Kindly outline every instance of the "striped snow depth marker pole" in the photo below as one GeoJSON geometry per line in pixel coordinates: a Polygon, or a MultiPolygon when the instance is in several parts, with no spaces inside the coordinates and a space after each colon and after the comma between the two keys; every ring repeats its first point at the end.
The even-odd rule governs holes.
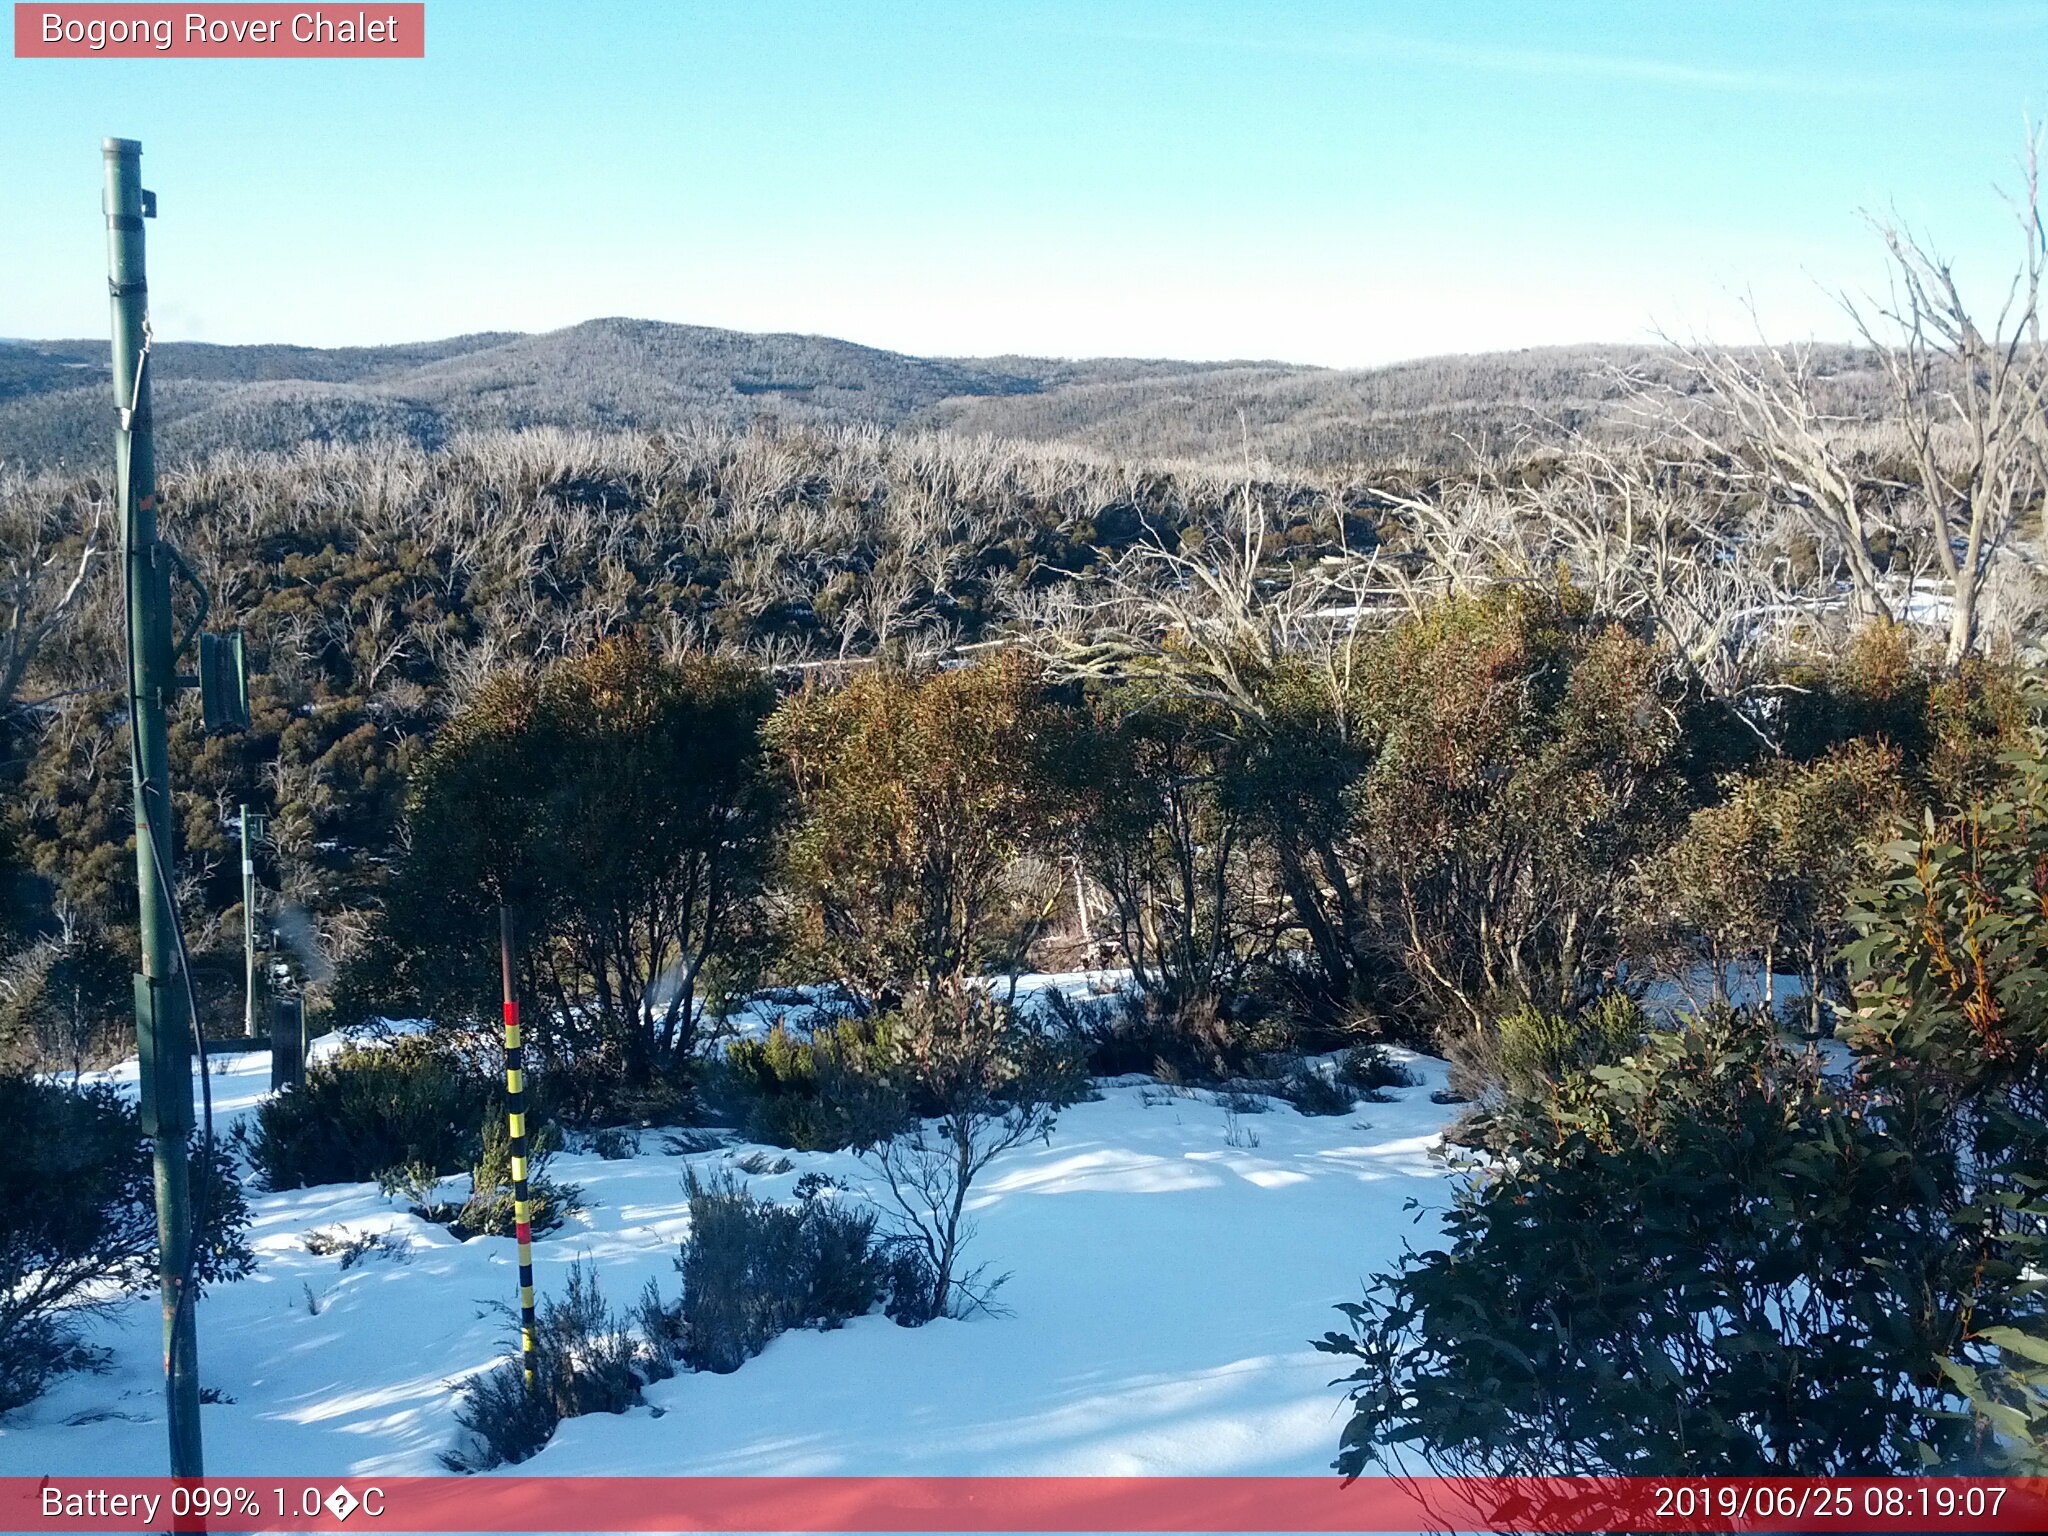
{"type": "Polygon", "coordinates": [[[537,1338],[525,1121],[524,1052],[513,970],[513,924],[510,906],[499,906],[508,1124],[517,1246],[522,1366],[526,1390],[531,1394],[537,1387],[537,1338]]]}

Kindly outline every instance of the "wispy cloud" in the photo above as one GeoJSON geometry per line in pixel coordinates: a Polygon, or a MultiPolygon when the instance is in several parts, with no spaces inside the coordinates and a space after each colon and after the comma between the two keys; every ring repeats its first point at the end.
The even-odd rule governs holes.
{"type": "Polygon", "coordinates": [[[1527,47],[1492,47],[1408,37],[1381,36],[1368,39],[1344,39],[1331,50],[1359,58],[1393,58],[1501,73],[1536,76],[1621,80],[1727,93],[1861,94],[1896,84],[1861,75],[1848,77],[1799,72],[1716,68],[1658,58],[1527,47]]]}
{"type": "Polygon", "coordinates": [[[1869,6],[1865,15],[1874,23],[1907,26],[1951,36],[1960,33],[1995,35],[2048,31],[2048,9],[2035,0],[1995,0],[1991,3],[1959,3],[1955,0],[1938,0],[1934,3],[1886,3],[1869,6]]]}

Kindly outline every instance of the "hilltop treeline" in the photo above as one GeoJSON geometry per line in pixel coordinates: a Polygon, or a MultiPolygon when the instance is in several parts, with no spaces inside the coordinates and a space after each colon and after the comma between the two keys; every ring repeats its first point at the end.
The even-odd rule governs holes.
{"type": "MultiPolygon", "coordinates": [[[[731,427],[864,425],[1046,443],[1136,462],[1241,463],[1246,455],[1293,472],[1320,474],[1365,465],[1465,466],[1584,436],[1627,435],[1638,383],[1696,389],[1682,350],[1668,346],[1578,346],[1423,359],[1374,368],[1336,369],[1251,361],[1207,363],[1145,359],[921,358],[817,336],[765,335],[610,318],[538,336],[491,334],[399,346],[326,349],[163,342],[152,353],[162,461],[191,464],[223,450],[286,451],[306,442],[395,442],[440,449],[465,432],[555,427],[578,431],[670,430],[696,421],[731,427]]],[[[0,459],[41,467],[104,462],[111,425],[104,342],[0,342],[0,459]]],[[[1826,413],[1845,422],[1881,416],[1887,381],[1873,349],[1827,345],[1810,354],[1826,413]]]]}
{"type": "MultiPolygon", "coordinates": [[[[670,429],[687,423],[910,426],[939,401],[1061,391],[1072,384],[1160,378],[1194,382],[1217,365],[1125,359],[922,358],[824,337],[750,333],[613,318],[538,335],[485,334],[410,345],[338,348],[162,342],[152,350],[155,408],[165,462],[192,462],[223,449],[284,450],[305,442],[397,441],[438,449],[464,432],[552,427],[583,431],[670,429]]],[[[111,424],[105,343],[54,341],[0,344],[0,459],[39,465],[96,463],[105,457],[111,424]]]]}

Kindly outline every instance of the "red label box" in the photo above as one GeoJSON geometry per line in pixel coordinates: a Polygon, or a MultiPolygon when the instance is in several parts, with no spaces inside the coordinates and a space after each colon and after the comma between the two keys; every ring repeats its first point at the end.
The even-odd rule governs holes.
{"type": "Polygon", "coordinates": [[[298,4],[253,3],[179,5],[107,3],[14,4],[16,58],[424,58],[425,46],[424,3],[298,4]]]}

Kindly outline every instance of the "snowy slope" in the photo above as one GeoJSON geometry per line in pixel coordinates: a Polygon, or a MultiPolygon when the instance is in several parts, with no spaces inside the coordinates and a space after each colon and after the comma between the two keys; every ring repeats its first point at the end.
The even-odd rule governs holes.
{"type": "MultiPolygon", "coordinates": [[[[1407,1241],[1432,1242],[1436,1222],[1403,1210],[1410,1198],[1439,1210],[1449,1196],[1448,1174],[1429,1154],[1450,1111],[1431,1102],[1443,1064],[1406,1057],[1419,1084],[1344,1117],[1304,1118],[1286,1105],[1232,1118],[1207,1093],[1173,1093],[1137,1078],[1102,1084],[1102,1099],[1065,1110],[1050,1144],[1016,1150],[990,1169],[973,1202],[980,1230],[970,1255],[1014,1276],[999,1296],[1008,1314],[904,1329],[876,1314],[834,1333],[788,1333],[732,1375],[684,1374],[647,1390],[648,1405],[625,1415],[571,1419],[524,1473],[1316,1474],[1329,1468],[1343,1416],[1333,1362],[1307,1345],[1407,1241]]],[[[492,1237],[460,1242],[362,1184],[252,1196],[256,1273],[208,1294],[199,1310],[202,1380],[231,1399],[203,1409],[210,1474],[433,1473],[458,1436],[451,1383],[504,1357],[511,1329],[497,1306],[514,1296],[513,1243],[492,1237]],[[346,1272],[302,1245],[309,1228],[387,1231],[408,1244],[409,1261],[370,1257],[346,1272]]],[[[156,1473],[164,1458],[155,1298],[127,1300],[93,1331],[116,1356],[108,1373],[70,1377],[0,1425],[0,1474],[156,1473]]],[[[541,1291],[557,1291],[571,1262],[591,1260],[610,1299],[627,1304],[649,1277],[676,1294],[675,1249],[689,1226],[682,1170],[730,1162],[747,1147],[678,1156],[651,1130],[629,1160],[562,1155],[553,1176],[582,1185],[590,1208],[535,1246],[541,1291]]],[[[223,1061],[213,1080],[223,1128],[261,1098],[267,1057],[223,1061]]],[[[865,1183],[859,1160],[844,1154],[790,1154],[791,1171],[750,1180],[761,1195],[783,1198],[807,1170],[865,1183]]]]}

